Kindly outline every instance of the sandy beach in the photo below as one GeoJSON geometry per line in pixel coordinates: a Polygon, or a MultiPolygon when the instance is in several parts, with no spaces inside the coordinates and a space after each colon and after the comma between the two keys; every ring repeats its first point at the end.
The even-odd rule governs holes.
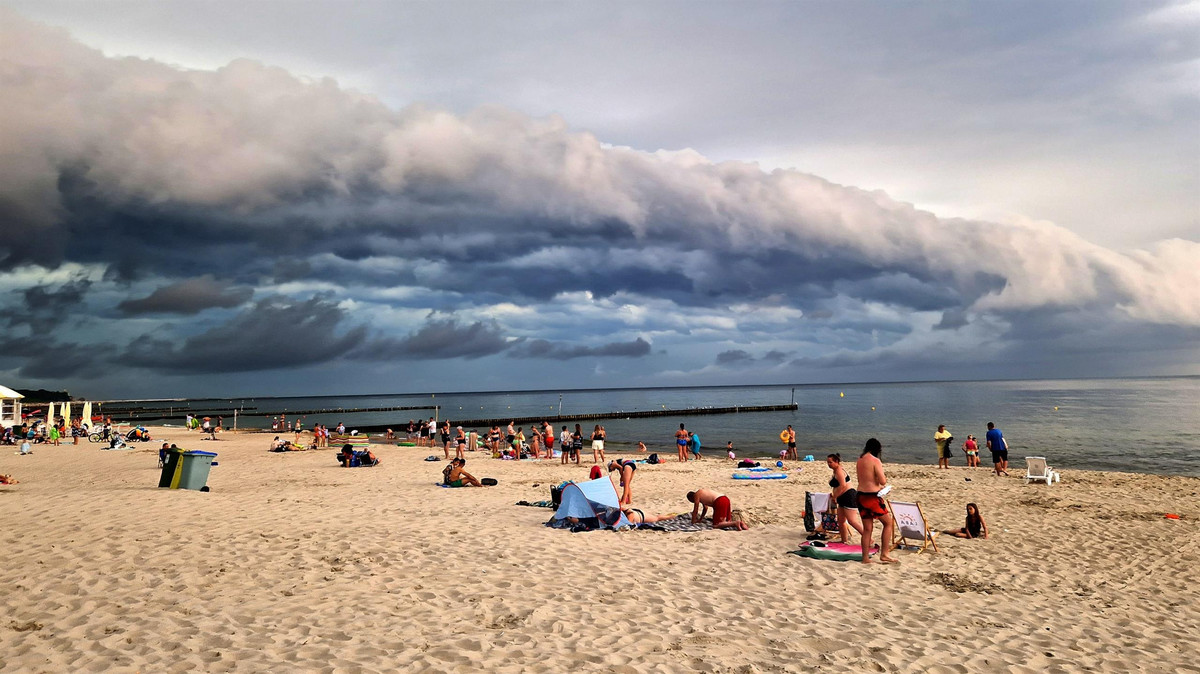
{"type": "Polygon", "coordinates": [[[685,512],[684,492],[702,486],[722,490],[753,524],[750,531],[572,533],[543,527],[552,511],[513,503],[549,499],[549,485],[587,477],[589,450],[583,466],[493,460],[468,452],[468,471],[500,482],[482,490],[435,487],[443,462],[424,463],[429,448],[375,447],[383,463],[376,468],[342,469],[330,450],[278,454],[266,452],[271,435],[226,433],[215,443],[177,428],[152,428],[155,439],[220,453],[206,493],[158,489],[157,442],[119,453],[96,445],[37,447],[33,456],[0,455],[0,471],[22,481],[0,489],[5,541],[0,569],[0,670],[21,672],[350,671],[640,672],[879,671],[961,672],[1200,671],[1195,643],[1200,636],[1200,587],[1191,580],[1197,561],[1200,479],[1068,470],[1054,487],[991,476],[988,470],[888,464],[895,500],[920,501],[934,528],[961,527],[965,502],[977,502],[991,529],[989,540],[938,539],[939,553],[900,552],[900,566],[866,566],[788,556],[805,537],[801,516],[805,491],[827,490],[829,470],[819,461],[779,482],[734,482],[731,465],[720,459],[642,467],[636,474],[633,503],[647,512],[685,512]]]}

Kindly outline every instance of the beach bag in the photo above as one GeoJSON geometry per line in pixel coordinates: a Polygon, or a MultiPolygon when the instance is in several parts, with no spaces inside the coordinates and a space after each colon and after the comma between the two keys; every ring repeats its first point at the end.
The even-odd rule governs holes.
{"type": "Polygon", "coordinates": [[[826,532],[839,532],[840,530],[836,512],[826,512],[821,514],[821,528],[826,532]]]}
{"type": "Polygon", "coordinates": [[[661,463],[657,453],[651,453],[647,458],[645,462],[649,464],[655,465],[661,463]]]}
{"type": "Polygon", "coordinates": [[[485,486],[494,486],[498,484],[497,480],[493,478],[482,478],[480,481],[481,484],[485,486]]]}
{"type": "Polygon", "coordinates": [[[746,468],[759,467],[761,463],[744,459],[737,464],[737,468],[746,468]]]}

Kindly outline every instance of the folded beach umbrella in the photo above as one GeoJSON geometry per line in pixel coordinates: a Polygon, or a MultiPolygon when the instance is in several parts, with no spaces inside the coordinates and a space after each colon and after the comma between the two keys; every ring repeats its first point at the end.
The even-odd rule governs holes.
{"type": "Polygon", "coordinates": [[[71,407],[70,402],[63,402],[62,405],[62,410],[61,415],[64,419],[66,424],[69,426],[71,422],[71,407]]]}
{"type": "Polygon", "coordinates": [[[90,427],[92,424],[92,415],[91,402],[84,402],[81,415],[83,424],[90,427]]]}
{"type": "Polygon", "coordinates": [[[55,416],[54,413],[55,409],[55,405],[52,401],[50,404],[49,402],[46,417],[48,425],[53,425],[54,420],[55,416]]]}

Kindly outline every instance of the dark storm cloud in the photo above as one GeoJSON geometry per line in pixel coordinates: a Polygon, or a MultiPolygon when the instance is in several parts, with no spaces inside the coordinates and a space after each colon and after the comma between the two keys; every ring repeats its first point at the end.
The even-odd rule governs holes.
{"type": "Polygon", "coordinates": [[[17,374],[32,379],[59,379],[63,378],[94,379],[109,370],[110,348],[96,345],[86,345],[70,342],[60,342],[43,334],[38,336],[0,338],[0,362],[18,363],[17,374]]]}
{"type": "Polygon", "coordinates": [[[715,362],[717,366],[730,366],[760,362],[770,365],[777,365],[786,361],[788,357],[787,353],[776,350],[769,351],[759,358],[757,358],[747,351],[740,349],[722,351],[717,354],[715,362]]]}
{"type": "Polygon", "coordinates": [[[179,341],[148,334],[134,340],[118,358],[122,364],[169,373],[188,373],[197,374],[294,368],[339,358],[365,342],[366,329],[361,326],[343,330],[344,311],[325,298],[317,297],[303,302],[274,297],[261,300],[229,321],[200,334],[179,341]]]}
{"type": "Polygon", "coordinates": [[[21,294],[23,306],[11,309],[6,315],[9,326],[27,325],[34,334],[44,334],[69,318],[69,314],[81,304],[93,282],[85,278],[77,278],[57,286],[42,284],[27,288],[21,294]]]}
{"type": "Polygon", "coordinates": [[[651,354],[651,344],[643,338],[639,337],[632,341],[626,342],[612,342],[597,347],[556,343],[540,339],[531,340],[519,343],[510,348],[507,355],[514,358],[538,358],[556,360],[568,360],[580,358],[608,357],[640,358],[651,354]]]}
{"type": "MultiPolygon", "coordinates": [[[[1010,224],[941,218],[878,192],[847,187],[795,170],[766,171],[744,161],[713,162],[691,150],[647,152],[611,145],[554,117],[534,118],[494,105],[461,114],[419,105],[397,110],[326,80],[303,80],[279,69],[240,59],[213,71],[187,71],[148,60],[109,58],[54,31],[6,15],[0,25],[0,87],[5,92],[6,120],[0,127],[0,279],[20,277],[20,263],[102,269],[108,305],[90,310],[111,316],[114,305],[131,317],[169,309],[181,315],[245,304],[253,290],[277,294],[213,328],[212,313],[173,320],[127,344],[110,334],[72,334],[72,341],[113,342],[122,362],[162,372],[225,372],[279,368],[341,360],[362,362],[507,356],[564,360],[648,355],[646,339],[595,346],[572,343],[568,330],[582,325],[600,334],[694,335],[688,357],[704,363],[730,344],[801,342],[871,352],[944,339],[1037,340],[1037,329],[984,335],[973,326],[1026,313],[1049,312],[1062,320],[1129,321],[1150,326],[1200,326],[1200,244],[1177,238],[1128,252],[1105,249],[1051,223],[1020,220],[1010,224]],[[440,312],[408,336],[377,336],[379,316],[400,307],[440,312]],[[731,306],[781,307],[815,320],[796,326],[754,316],[733,321],[731,306]],[[535,328],[493,308],[504,305],[534,310],[540,315],[535,328]],[[116,289],[135,283],[159,291],[118,304],[116,289]],[[350,299],[363,309],[350,317],[336,302],[350,299]]],[[[776,364],[792,356],[776,350],[755,362],[776,364]]],[[[71,298],[37,296],[44,305],[71,298]]]]}
{"type": "Polygon", "coordinates": [[[730,350],[719,353],[716,358],[717,365],[726,365],[755,360],[753,356],[748,351],[737,349],[739,350],[730,350]]]}
{"type": "Polygon", "coordinates": [[[156,314],[170,314],[193,315],[210,308],[234,308],[249,300],[253,293],[253,289],[246,287],[235,287],[228,281],[214,279],[210,274],[200,277],[186,280],[158,288],[145,298],[121,301],[116,308],[127,315],[156,314]]]}
{"type": "Polygon", "coordinates": [[[351,359],[384,361],[395,360],[464,358],[469,360],[496,354],[508,348],[509,344],[501,333],[499,325],[493,321],[477,321],[463,326],[455,318],[432,319],[413,333],[402,338],[385,337],[370,341],[348,355],[351,359]]]}

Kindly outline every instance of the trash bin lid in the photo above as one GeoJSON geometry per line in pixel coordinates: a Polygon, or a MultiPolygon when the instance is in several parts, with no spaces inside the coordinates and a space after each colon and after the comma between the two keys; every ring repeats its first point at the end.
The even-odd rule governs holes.
{"type": "Polygon", "coordinates": [[[207,456],[216,457],[218,454],[210,452],[195,450],[189,450],[189,451],[182,452],[186,455],[193,456],[207,456]]]}

